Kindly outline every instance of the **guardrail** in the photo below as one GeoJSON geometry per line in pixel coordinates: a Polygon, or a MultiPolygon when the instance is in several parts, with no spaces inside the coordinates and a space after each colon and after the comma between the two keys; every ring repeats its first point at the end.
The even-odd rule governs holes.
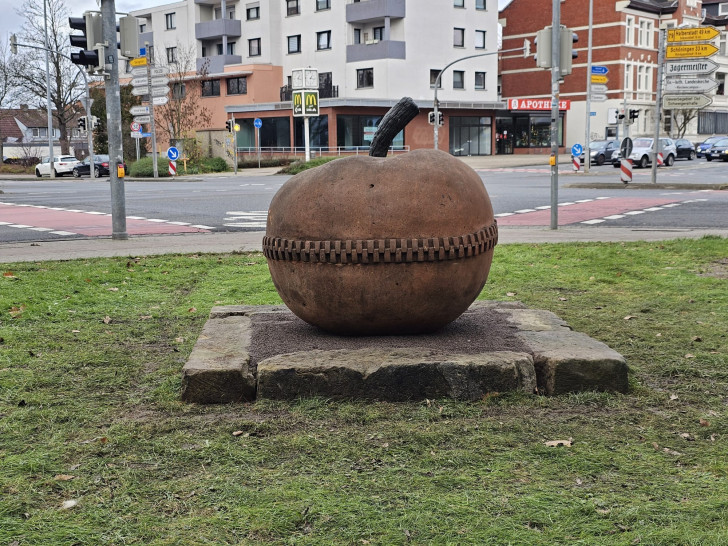
{"type": "MultiPolygon", "coordinates": [[[[247,158],[249,156],[252,158],[257,158],[260,149],[260,157],[265,158],[296,157],[300,156],[305,157],[305,147],[262,147],[259,149],[255,147],[237,147],[236,151],[239,157],[247,158]]],[[[341,146],[337,147],[310,147],[311,158],[318,157],[360,155],[368,155],[369,151],[369,146],[341,146]]],[[[394,155],[409,152],[410,146],[393,146],[389,148],[389,155],[394,155]]]]}

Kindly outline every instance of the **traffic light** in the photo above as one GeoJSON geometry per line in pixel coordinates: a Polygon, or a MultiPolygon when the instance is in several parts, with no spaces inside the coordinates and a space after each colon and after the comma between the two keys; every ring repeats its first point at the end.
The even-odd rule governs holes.
{"type": "Polygon", "coordinates": [[[524,53],[524,58],[528,58],[530,56],[531,52],[531,44],[530,40],[526,39],[524,39],[523,51],[524,53]]]}
{"type": "Polygon", "coordinates": [[[444,124],[444,116],[442,111],[438,111],[438,126],[443,126],[444,124]]]}
{"type": "Polygon", "coordinates": [[[639,117],[639,110],[635,109],[630,109],[629,112],[629,118],[630,122],[632,122],[639,117]]]}
{"type": "Polygon", "coordinates": [[[78,119],[78,128],[83,131],[86,131],[87,127],[87,119],[84,115],[78,119]]]}
{"type": "Polygon", "coordinates": [[[98,117],[96,116],[91,116],[91,121],[90,125],[92,130],[97,128],[98,124],[98,117]]]}
{"type": "Polygon", "coordinates": [[[85,12],[83,17],[69,17],[69,25],[72,29],[81,31],[82,35],[71,35],[69,36],[71,46],[80,48],[82,50],[71,54],[72,63],[80,65],[90,67],[88,70],[92,72],[103,70],[104,58],[104,49],[102,35],[102,22],[101,15],[97,13],[85,12]]]}
{"type": "Polygon", "coordinates": [[[552,52],[552,37],[551,27],[545,27],[545,28],[537,32],[534,43],[537,47],[535,56],[536,64],[539,68],[551,68],[552,52]]]}
{"type": "Polygon", "coordinates": [[[226,127],[226,128],[231,134],[233,131],[233,120],[229,119],[225,121],[226,127]]]}
{"type": "Polygon", "coordinates": [[[623,111],[621,111],[618,115],[618,120],[623,120],[625,117],[625,115],[623,111]]]}
{"type": "Polygon", "coordinates": [[[10,38],[10,46],[12,54],[17,54],[17,38],[15,34],[12,34],[10,38]]]}
{"type": "Polygon", "coordinates": [[[572,70],[572,60],[578,56],[578,53],[573,51],[573,43],[578,42],[578,35],[568,28],[562,26],[560,30],[560,42],[561,46],[560,57],[560,72],[562,76],[571,74],[572,70]]]}
{"type": "Polygon", "coordinates": [[[435,121],[435,113],[434,111],[430,111],[429,113],[428,111],[428,122],[430,125],[434,125],[435,121]]]}
{"type": "Polygon", "coordinates": [[[135,58],[139,56],[139,26],[137,18],[132,16],[120,17],[118,27],[119,31],[120,45],[120,51],[122,56],[129,58],[135,58]]]}

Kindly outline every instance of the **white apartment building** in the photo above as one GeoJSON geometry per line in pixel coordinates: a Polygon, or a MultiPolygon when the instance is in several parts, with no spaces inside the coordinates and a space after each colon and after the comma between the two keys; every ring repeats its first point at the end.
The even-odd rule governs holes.
{"type": "Polygon", "coordinates": [[[506,106],[498,97],[498,0],[187,0],[131,13],[140,20],[140,43],[153,45],[155,58],[173,66],[185,63],[191,52],[194,58],[193,68],[204,73],[203,99],[212,112],[209,128],[225,128],[225,120],[233,116],[243,129],[238,135],[238,146],[255,146],[254,118],[262,118],[261,147],[303,147],[303,120],[292,116],[290,79],[292,69],[313,67],[319,71],[320,116],[311,119],[311,140],[313,147],[332,148],[368,147],[377,124],[387,110],[405,95],[413,98],[423,111],[395,141],[395,145],[412,148],[433,147],[433,127],[427,123],[427,114],[433,107],[435,78],[443,67],[463,57],[483,55],[458,62],[444,72],[437,94],[445,125],[440,128],[439,148],[458,155],[487,155],[494,153],[495,111],[506,106]]]}

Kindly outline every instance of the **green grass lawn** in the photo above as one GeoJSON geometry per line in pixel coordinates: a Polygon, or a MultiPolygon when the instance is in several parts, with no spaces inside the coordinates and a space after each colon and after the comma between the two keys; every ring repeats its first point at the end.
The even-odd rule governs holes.
{"type": "Polygon", "coordinates": [[[728,536],[728,239],[709,238],[658,243],[499,245],[482,299],[515,300],[551,311],[625,355],[631,368],[629,394],[584,393],[553,398],[497,393],[475,403],[434,400],[398,404],[315,399],[218,406],[185,405],[179,401],[181,370],[213,305],[280,303],[261,254],[194,255],[11,264],[3,266],[0,282],[0,545],[173,544],[544,544],[726,545],[728,536]],[[571,447],[548,447],[545,442],[571,439],[571,447]]]}

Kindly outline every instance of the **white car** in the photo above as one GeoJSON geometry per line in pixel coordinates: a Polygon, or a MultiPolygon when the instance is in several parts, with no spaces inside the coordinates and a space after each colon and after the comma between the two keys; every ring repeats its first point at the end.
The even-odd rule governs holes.
{"type": "MultiPolygon", "coordinates": [[[[633,148],[629,158],[633,160],[635,167],[645,168],[651,165],[651,158],[654,154],[653,142],[654,138],[641,137],[633,139],[633,148]]],[[[676,144],[672,139],[661,137],[659,140],[659,146],[658,151],[663,154],[663,160],[665,165],[669,167],[673,165],[677,154],[676,144]]],[[[617,152],[612,156],[613,166],[619,169],[621,158],[621,152],[617,152]]]]}
{"type": "MultiPolygon", "coordinates": [[[[66,155],[64,156],[55,157],[53,166],[56,176],[60,177],[66,174],[72,174],[74,166],[78,165],[80,162],[73,156],[66,155]]],[[[37,164],[35,168],[35,173],[37,177],[46,176],[50,176],[50,162],[49,158],[44,158],[41,163],[37,164]]]]}

